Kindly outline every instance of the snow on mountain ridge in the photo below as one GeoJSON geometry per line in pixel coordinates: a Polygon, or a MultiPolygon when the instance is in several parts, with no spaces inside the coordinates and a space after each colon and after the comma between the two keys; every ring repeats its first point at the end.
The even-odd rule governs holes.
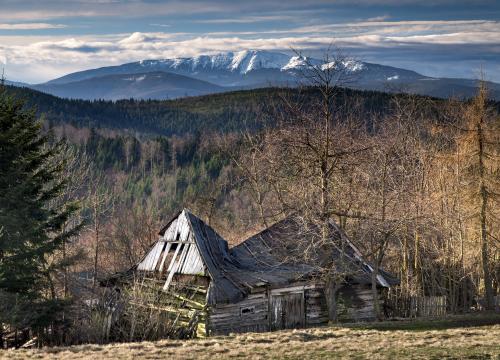
{"type": "MultiPolygon", "coordinates": [[[[159,60],[143,60],[138,63],[143,66],[154,66],[161,65],[171,69],[189,69],[190,71],[207,70],[222,70],[246,74],[252,70],[269,69],[279,69],[283,71],[298,69],[302,69],[311,64],[315,66],[322,63],[318,60],[301,56],[294,56],[281,53],[262,50],[244,50],[237,52],[233,52],[219,53],[211,55],[200,55],[193,57],[183,57],[159,60]]],[[[347,60],[342,64],[352,72],[363,70],[364,66],[363,63],[352,60],[347,60]]]]}
{"type": "MultiPolygon", "coordinates": [[[[348,71],[349,72],[355,72],[363,70],[366,66],[361,62],[353,60],[346,60],[341,62],[340,63],[342,68],[348,71]]],[[[322,70],[331,69],[329,68],[334,68],[334,69],[338,67],[338,62],[334,61],[326,64],[322,64],[321,67],[322,70]]]]}

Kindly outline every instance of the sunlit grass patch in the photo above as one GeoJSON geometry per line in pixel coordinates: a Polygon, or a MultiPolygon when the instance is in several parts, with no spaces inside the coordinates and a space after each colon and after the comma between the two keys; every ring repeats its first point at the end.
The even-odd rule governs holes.
{"type": "Polygon", "coordinates": [[[66,360],[93,359],[128,359],[143,358],[147,359],[164,358],[187,359],[311,359],[392,359],[500,359],[500,313],[476,316],[456,316],[438,320],[401,321],[366,324],[343,324],[339,326],[291,330],[268,333],[251,333],[183,341],[175,340],[163,340],[155,342],[147,342],[101,345],[86,345],[53,348],[10,350],[0,352],[0,359],[62,359],[66,360]],[[495,320],[495,326],[486,322],[495,320]],[[442,328],[447,324],[450,328],[442,328]]]}

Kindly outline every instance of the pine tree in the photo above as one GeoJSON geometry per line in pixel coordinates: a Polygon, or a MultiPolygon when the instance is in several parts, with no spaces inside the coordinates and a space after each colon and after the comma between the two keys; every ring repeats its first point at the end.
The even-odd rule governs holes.
{"type": "Polygon", "coordinates": [[[30,332],[40,335],[43,330],[54,325],[63,304],[57,297],[51,279],[53,269],[48,265],[48,261],[61,247],[64,242],[78,233],[81,224],[69,228],[65,226],[77,209],[77,203],[57,201],[66,184],[66,180],[60,175],[66,161],[57,155],[61,144],[51,144],[49,135],[41,133],[41,121],[36,120],[35,111],[26,109],[23,102],[8,96],[0,85],[0,230],[0,308],[0,324],[11,330],[30,332]]]}

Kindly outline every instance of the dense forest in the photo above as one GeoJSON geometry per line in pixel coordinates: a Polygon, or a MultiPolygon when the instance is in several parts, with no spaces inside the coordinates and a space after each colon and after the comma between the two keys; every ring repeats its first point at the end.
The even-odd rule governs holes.
{"type": "MultiPolygon", "coordinates": [[[[280,103],[284,96],[295,102],[305,102],[320,98],[319,92],[313,87],[300,90],[287,88],[267,88],[254,90],[240,91],[196,97],[191,97],[174,100],[144,100],[92,101],[63,99],[26,88],[21,88],[8,86],[7,91],[17,97],[25,99],[27,107],[34,107],[39,115],[43,114],[45,121],[52,126],[63,124],[70,124],[76,127],[117,129],[153,136],[181,136],[197,133],[220,133],[237,132],[250,129],[254,130],[272,125],[275,120],[272,114],[279,110],[280,103]]],[[[344,88],[336,94],[336,102],[356,107],[363,115],[366,121],[387,114],[391,109],[390,104],[394,95],[381,92],[355,90],[344,88]]],[[[443,103],[438,99],[432,99],[434,104],[443,103]]],[[[431,99],[423,96],[415,96],[421,99],[431,99]]],[[[499,108],[500,102],[492,105],[499,108]]]]}
{"type": "MultiPolygon", "coordinates": [[[[376,269],[383,267],[393,271],[402,281],[392,296],[403,298],[410,295],[448,295],[450,311],[468,311],[480,296],[490,308],[492,298],[500,289],[500,257],[498,217],[500,104],[488,100],[486,89],[468,102],[448,101],[420,96],[349,90],[325,82],[301,89],[261,89],[166,101],[100,101],[64,100],[28,89],[8,87],[2,90],[4,134],[19,111],[28,124],[41,116],[40,135],[31,129],[32,142],[41,135],[46,143],[33,151],[40,154],[50,148],[50,158],[65,163],[45,176],[54,187],[49,203],[60,211],[43,216],[58,218],[46,240],[57,238],[50,251],[41,249],[39,265],[28,267],[27,273],[40,266],[51,291],[28,294],[27,301],[51,300],[46,317],[27,324],[14,317],[0,320],[13,328],[37,330],[45,342],[74,342],[90,340],[77,338],[74,321],[64,312],[55,311],[78,296],[78,290],[71,288],[69,279],[90,278],[94,289],[99,279],[130,268],[141,258],[163,224],[181,207],[188,207],[234,244],[251,234],[292,213],[300,213],[311,221],[320,222],[332,217],[344,228],[376,269]],[[67,335],[54,339],[55,328],[67,335]],[[58,187],[57,179],[64,179],[64,192],[58,187]]],[[[9,222],[4,212],[0,212],[0,221],[9,222]]],[[[32,166],[39,167],[44,161],[35,159],[32,166]]],[[[9,281],[0,270],[0,281],[9,281]]],[[[1,185],[7,189],[7,174],[1,185]]],[[[31,315],[29,307],[19,310],[31,315]]]]}

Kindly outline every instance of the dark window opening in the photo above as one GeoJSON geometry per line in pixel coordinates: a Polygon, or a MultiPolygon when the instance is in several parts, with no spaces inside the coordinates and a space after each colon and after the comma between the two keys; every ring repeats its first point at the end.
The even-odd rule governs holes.
{"type": "Polygon", "coordinates": [[[177,233],[176,237],[176,241],[180,241],[180,233],[177,233]]]}
{"type": "Polygon", "coordinates": [[[254,314],[255,312],[255,307],[253,306],[249,307],[244,307],[240,308],[240,316],[244,316],[254,314]]]}

